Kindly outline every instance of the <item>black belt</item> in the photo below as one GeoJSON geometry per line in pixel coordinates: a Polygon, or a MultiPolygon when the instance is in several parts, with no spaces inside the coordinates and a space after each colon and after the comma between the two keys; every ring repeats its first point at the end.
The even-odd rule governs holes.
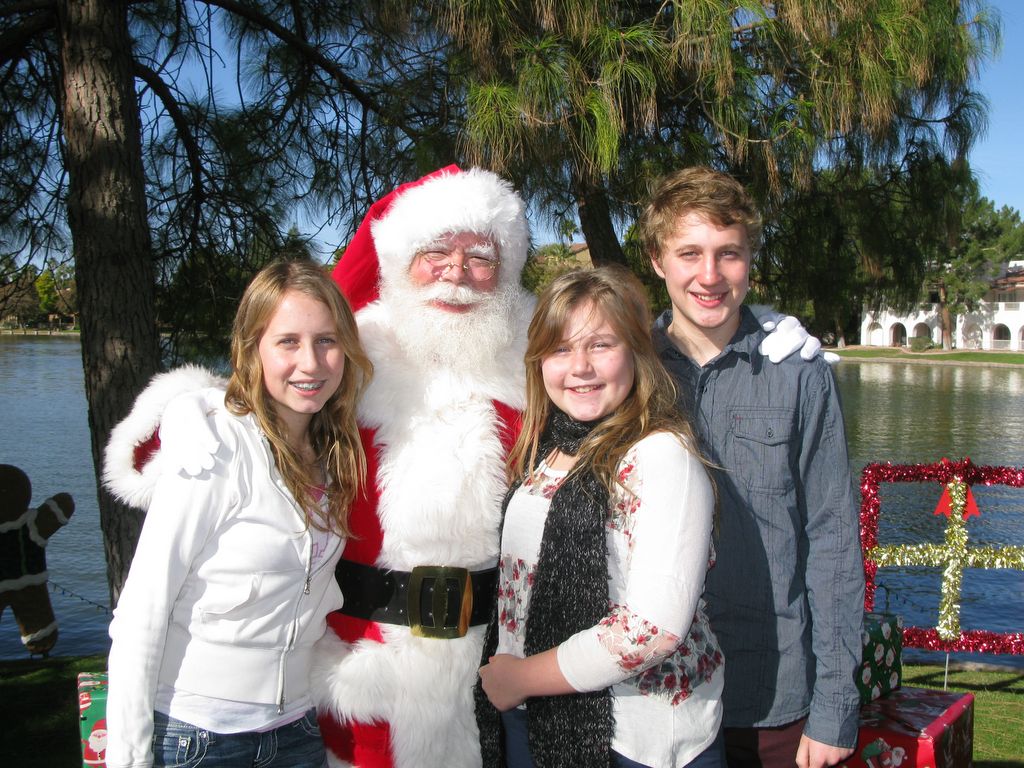
{"type": "Polygon", "coordinates": [[[385,569],[341,559],[336,568],[336,577],[344,597],[343,614],[378,622],[409,626],[414,635],[431,638],[449,639],[465,636],[469,626],[484,625],[489,621],[496,597],[497,568],[471,572],[464,568],[445,566],[417,566],[410,572],[385,569]]]}

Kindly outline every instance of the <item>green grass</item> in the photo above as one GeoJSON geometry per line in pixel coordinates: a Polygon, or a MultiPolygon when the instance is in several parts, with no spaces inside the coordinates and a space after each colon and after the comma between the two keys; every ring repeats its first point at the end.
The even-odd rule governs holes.
{"type": "Polygon", "coordinates": [[[74,768],[82,765],[79,733],[77,673],[106,670],[106,657],[102,656],[41,658],[0,662],[0,722],[6,723],[4,729],[7,736],[0,740],[0,765],[27,766],[34,768],[74,768]]]}
{"type": "Polygon", "coordinates": [[[1024,353],[996,351],[953,351],[931,350],[920,352],[911,352],[901,348],[879,347],[860,347],[856,348],[828,349],[841,357],[855,359],[859,358],[907,360],[968,363],[1024,365],[1024,353]]]}
{"type": "MultiPolygon", "coordinates": [[[[0,740],[0,765],[29,766],[33,768],[76,768],[81,765],[77,697],[77,673],[105,669],[105,656],[88,656],[0,662],[0,719],[8,736],[0,740]]],[[[1024,669],[1007,669],[998,671],[950,671],[949,689],[975,693],[974,746],[974,763],[977,768],[1024,768],[1024,669]]],[[[904,665],[904,685],[942,689],[944,673],[941,667],[904,665]]]]}

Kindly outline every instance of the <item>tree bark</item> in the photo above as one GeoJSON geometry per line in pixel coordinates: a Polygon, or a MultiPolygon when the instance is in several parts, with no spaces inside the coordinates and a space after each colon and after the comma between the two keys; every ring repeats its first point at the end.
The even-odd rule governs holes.
{"type": "Polygon", "coordinates": [[[58,0],[59,40],[62,75],[62,117],[68,179],[68,221],[72,239],[81,321],[81,343],[92,452],[112,605],[117,601],[131,562],[144,515],[115,501],[100,483],[103,452],[112,428],[126,415],[136,395],[158,369],[159,357],[154,304],[154,274],[151,240],[145,201],[139,110],[132,72],[132,48],[127,26],[127,0],[58,0]]]}
{"type": "Polygon", "coordinates": [[[948,305],[947,291],[945,285],[939,285],[939,300],[940,316],[942,331],[942,348],[947,351],[952,350],[952,317],[948,305]]]}
{"type": "Polygon", "coordinates": [[[846,348],[846,340],[843,321],[838,312],[833,314],[833,323],[835,328],[836,338],[836,348],[846,348]]]}
{"type": "Polygon", "coordinates": [[[613,226],[606,191],[602,186],[586,180],[577,179],[574,184],[581,229],[587,244],[594,267],[613,263],[629,267],[613,226]]]}

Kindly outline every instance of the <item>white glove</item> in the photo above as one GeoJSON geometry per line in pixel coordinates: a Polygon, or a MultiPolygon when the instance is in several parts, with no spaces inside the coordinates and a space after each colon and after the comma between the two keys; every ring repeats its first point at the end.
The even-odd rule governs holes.
{"type": "Polygon", "coordinates": [[[218,391],[216,405],[222,405],[224,381],[206,370],[196,366],[184,366],[173,371],[156,375],[135,401],[129,414],[112,431],[104,456],[103,484],[119,500],[139,509],[148,509],[156,483],[163,471],[179,472],[183,467],[199,472],[212,453],[205,416],[208,404],[215,401],[212,392],[218,391]],[[193,421],[189,421],[189,409],[185,408],[184,415],[168,409],[171,402],[181,395],[192,393],[195,399],[205,388],[213,388],[203,404],[192,407],[193,421]],[[154,447],[149,440],[159,432],[164,446],[150,456],[148,451],[154,447]],[[189,423],[198,425],[200,437],[189,437],[189,423]],[[197,441],[207,458],[196,459],[193,453],[197,441]],[[165,463],[162,457],[169,453],[173,460],[165,463]],[[139,448],[145,448],[143,455],[139,455],[139,448]]]}
{"type": "Polygon", "coordinates": [[[168,402],[161,418],[159,427],[160,445],[159,455],[162,470],[174,472],[181,471],[192,477],[214,468],[214,454],[221,444],[211,428],[207,415],[215,408],[223,408],[223,391],[215,388],[205,388],[176,396],[168,402]]]}
{"type": "Polygon", "coordinates": [[[772,363],[778,363],[799,350],[801,358],[808,361],[819,355],[821,348],[820,340],[810,335],[796,317],[770,313],[759,318],[762,328],[770,333],[759,345],[759,352],[768,357],[772,363]]]}

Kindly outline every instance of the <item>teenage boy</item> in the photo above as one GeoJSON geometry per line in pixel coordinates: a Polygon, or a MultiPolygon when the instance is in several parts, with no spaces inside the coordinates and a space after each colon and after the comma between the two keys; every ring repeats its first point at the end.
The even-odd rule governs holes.
{"type": "Polygon", "coordinates": [[[693,416],[715,471],[720,501],[716,563],[707,576],[706,593],[709,617],[725,656],[724,725],[729,765],[817,768],[836,764],[851,754],[857,738],[858,698],[853,675],[860,658],[864,579],[858,536],[858,515],[837,388],[828,364],[819,356],[807,362],[797,355],[769,365],[758,351],[766,334],[745,301],[752,257],[760,243],[761,219],[751,198],[733,177],[707,168],[688,168],[665,177],[657,185],[639,224],[642,242],[658,275],[665,280],[672,306],[659,317],[652,332],[662,360],[680,387],[680,408],[693,416]]]}

